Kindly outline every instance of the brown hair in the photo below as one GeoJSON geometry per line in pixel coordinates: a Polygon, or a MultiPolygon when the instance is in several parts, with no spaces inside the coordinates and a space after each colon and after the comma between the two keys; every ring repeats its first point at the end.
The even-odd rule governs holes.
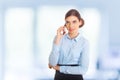
{"type": "Polygon", "coordinates": [[[65,18],[65,19],[70,16],[75,16],[80,20],[78,21],[82,21],[82,23],[79,27],[79,28],[83,26],[84,25],[84,21],[81,17],[80,13],[75,9],[71,9],[66,13],[65,18]]]}

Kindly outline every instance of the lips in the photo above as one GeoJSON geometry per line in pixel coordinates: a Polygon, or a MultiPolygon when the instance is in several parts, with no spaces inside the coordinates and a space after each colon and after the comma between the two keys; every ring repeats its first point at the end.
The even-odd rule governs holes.
{"type": "Polygon", "coordinates": [[[69,29],[70,32],[74,31],[74,29],[69,29]]]}

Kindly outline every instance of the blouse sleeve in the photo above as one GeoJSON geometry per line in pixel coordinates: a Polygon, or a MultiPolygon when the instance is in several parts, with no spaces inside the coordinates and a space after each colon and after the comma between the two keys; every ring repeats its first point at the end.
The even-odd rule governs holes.
{"type": "MultiPolygon", "coordinates": [[[[49,64],[53,66],[56,66],[58,62],[58,59],[59,59],[59,52],[60,52],[60,44],[59,45],[56,45],[56,44],[55,45],[53,40],[53,46],[50,55],[49,55],[49,64]]],[[[55,39],[54,39],[55,40],[55,39]]]]}

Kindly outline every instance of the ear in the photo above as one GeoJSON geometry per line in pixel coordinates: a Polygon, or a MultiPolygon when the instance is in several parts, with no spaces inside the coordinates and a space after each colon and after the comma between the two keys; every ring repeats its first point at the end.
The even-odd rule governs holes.
{"type": "Polygon", "coordinates": [[[82,20],[80,20],[80,25],[82,25],[82,20]]]}
{"type": "Polygon", "coordinates": [[[82,24],[82,20],[79,21],[79,26],[83,25],[82,24]]]}
{"type": "Polygon", "coordinates": [[[81,17],[81,20],[79,22],[79,28],[83,26],[84,25],[84,21],[81,17]]]}

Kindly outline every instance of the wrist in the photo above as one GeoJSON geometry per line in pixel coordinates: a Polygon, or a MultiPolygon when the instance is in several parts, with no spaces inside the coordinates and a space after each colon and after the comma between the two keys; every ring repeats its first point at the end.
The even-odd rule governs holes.
{"type": "Polygon", "coordinates": [[[59,36],[57,35],[54,43],[57,45],[59,44],[62,37],[63,36],[59,36]]]}

